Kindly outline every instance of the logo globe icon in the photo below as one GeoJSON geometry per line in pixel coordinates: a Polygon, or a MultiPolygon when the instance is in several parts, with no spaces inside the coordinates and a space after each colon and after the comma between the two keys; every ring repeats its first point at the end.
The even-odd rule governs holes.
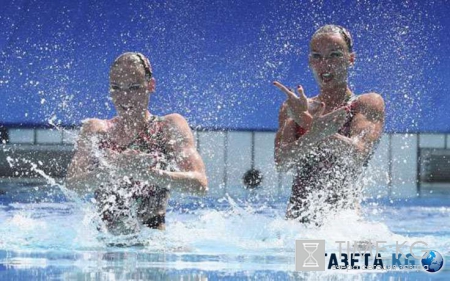
{"type": "Polygon", "coordinates": [[[444,261],[442,255],[438,252],[434,250],[431,250],[426,256],[426,252],[422,259],[421,262],[422,265],[427,272],[437,272],[443,267],[444,261]]]}

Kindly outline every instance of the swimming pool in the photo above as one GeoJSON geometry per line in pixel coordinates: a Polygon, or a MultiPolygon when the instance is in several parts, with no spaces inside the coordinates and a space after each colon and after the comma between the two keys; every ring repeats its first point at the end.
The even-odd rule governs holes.
{"type": "MultiPolygon", "coordinates": [[[[365,280],[447,280],[450,276],[450,202],[449,198],[422,198],[392,201],[385,199],[365,201],[362,218],[351,212],[343,212],[320,228],[305,227],[297,223],[283,220],[287,197],[260,198],[255,191],[251,191],[238,199],[229,194],[222,199],[206,198],[185,198],[181,201],[176,193],[171,200],[167,216],[168,228],[164,232],[146,229],[136,236],[116,237],[100,234],[92,223],[93,212],[89,204],[68,200],[58,187],[36,184],[10,183],[0,185],[0,280],[96,280],[164,280],[168,279],[185,280],[215,280],[222,279],[245,280],[287,280],[317,278],[323,280],[359,279],[365,280]],[[442,270],[433,274],[422,271],[390,270],[386,271],[300,272],[295,271],[295,239],[323,239],[327,241],[338,241],[385,240],[389,245],[398,241],[424,240],[431,248],[439,251],[447,261],[442,270]]],[[[332,251],[338,249],[331,246],[326,251],[332,251]]]]}

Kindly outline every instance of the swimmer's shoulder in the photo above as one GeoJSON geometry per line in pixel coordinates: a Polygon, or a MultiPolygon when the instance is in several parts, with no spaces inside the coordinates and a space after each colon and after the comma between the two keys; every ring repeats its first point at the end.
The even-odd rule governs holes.
{"type": "Polygon", "coordinates": [[[356,108],[364,111],[365,110],[373,111],[384,112],[384,108],[385,106],[383,97],[379,94],[374,92],[367,92],[369,93],[364,93],[360,95],[356,96],[354,103],[356,108]]]}
{"type": "Polygon", "coordinates": [[[188,123],[186,119],[180,114],[176,113],[171,113],[173,114],[169,114],[162,117],[163,122],[168,126],[173,127],[184,126],[188,126],[188,123]]]}
{"type": "Polygon", "coordinates": [[[171,113],[173,114],[169,114],[162,117],[164,124],[164,126],[169,133],[174,134],[188,136],[186,135],[191,136],[192,132],[186,119],[180,114],[176,113],[171,113]]]}

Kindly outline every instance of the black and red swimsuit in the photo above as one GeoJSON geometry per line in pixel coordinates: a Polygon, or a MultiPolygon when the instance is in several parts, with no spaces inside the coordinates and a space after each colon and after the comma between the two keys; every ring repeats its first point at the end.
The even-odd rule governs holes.
{"type": "MultiPolygon", "coordinates": [[[[126,181],[122,179],[115,179],[119,183],[106,187],[102,186],[95,194],[102,220],[108,225],[120,224],[120,220],[130,215],[130,208],[135,208],[137,218],[145,225],[152,228],[156,228],[165,223],[165,210],[168,203],[169,195],[169,190],[166,188],[134,180],[131,178],[126,181]]],[[[173,169],[171,163],[173,163],[172,155],[162,130],[162,125],[163,117],[152,116],[145,129],[141,131],[131,143],[125,146],[121,146],[114,142],[106,139],[100,140],[98,146],[101,150],[110,149],[120,153],[129,150],[136,150],[140,152],[149,154],[153,159],[154,167],[158,169],[167,170],[173,169]]]]}
{"type": "MultiPolygon", "coordinates": [[[[302,158],[295,170],[291,196],[289,200],[286,217],[290,219],[295,219],[304,222],[309,222],[313,221],[317,223],[316,219],[319,214],[325,208],[336,208],[339,201],[345,202],[345,200],[338,200],[346,196],[343,192],[342,187],[347,185],[357,177],[355,167],[344,160],[330,149],[319,144],[313,150],[302,158]]],[[[338,133],[346,137],[350,137],[350,128],[355,112],[356,99],[353,95],[343,106],[347,106],[349,110],[347,119],[345,123],[338,133]]],[[[306,130],[297,125],[297,138],[306,133],[306,130]]]]}

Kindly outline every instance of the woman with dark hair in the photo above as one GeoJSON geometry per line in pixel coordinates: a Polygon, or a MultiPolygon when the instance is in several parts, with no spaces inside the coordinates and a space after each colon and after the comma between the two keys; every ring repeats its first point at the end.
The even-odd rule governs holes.
{"type": "Polygon", "coordinates": [[[363,166],[368,160],[375,146],[382,134],[384,122],[384,100],[379,94],[371,92],[356,96],[348,87],[348,74],[355,61],[352,37],[345,28],[335,25],[325,25],[315,32],[310,42],[309,64],[320,90],[319,94],[307,99],[301,86],[297,87],[298,96],[294,91],[278,82],[273,82],[287,97],[280,110],[279,117],[279,127],[275,141],[275,159],[277,167],[280,171],[292,170],[294,174],[292,193],[288,204],[287,217],[302,222],[313,222],[319,225],[321,219],[331,210],[358,207],[357,199],[359,191],[354,184],[361,172],[363,166]]]}

